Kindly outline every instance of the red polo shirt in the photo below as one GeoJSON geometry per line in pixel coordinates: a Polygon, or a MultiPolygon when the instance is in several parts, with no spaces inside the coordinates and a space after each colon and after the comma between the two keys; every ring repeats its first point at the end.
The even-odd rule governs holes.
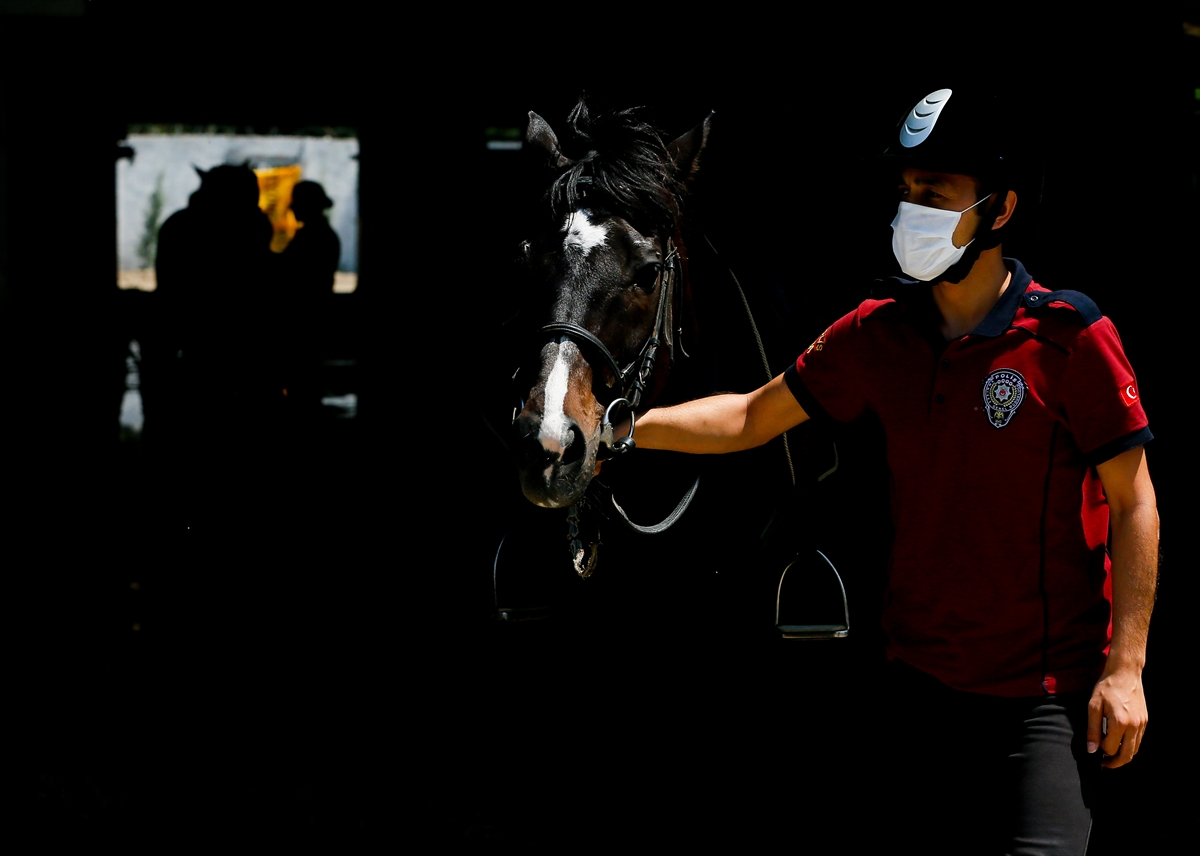
{"type": "Polygon", "coordinates": [[[1111,585],[1106,547],[1109,513],[1095,466],[1151,438],[1134,375],[1113,325],[1088,298],[1075,292],[1049,292],[1034,282],[1017,261],[1006,258],[1013,279],[993,309],[973,332],[946,344],[938,332],[930,285],[898,279],[888,281],[902,297],[867,301],[826,330],[785,373],[788,385],[808,414],[849,421],[869,412],[877,415],[884,427],[891,475],[894,536],[883,615],[889,657],[898,658],[959,689],[1008,697],[1090,689],[1101,672],[1111,635],[1111,585]]]}

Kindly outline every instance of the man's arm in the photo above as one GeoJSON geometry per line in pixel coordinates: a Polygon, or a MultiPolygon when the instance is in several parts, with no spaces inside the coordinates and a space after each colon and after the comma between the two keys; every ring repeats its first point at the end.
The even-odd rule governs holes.
{"type": "MultiPolygon", "coordinates": [[[[638,417],[635,425],[636,443],[639,449],[659,449],[701,454],[716,454],[743,450],[761,445],[808,419],[808,415],[798,403],[781,374],[759,389],[746,394],[724,394],[698,399],[675,406],[653,409],[638,417]]],[[[617,436],[622,436],[627,430],[618,430],[617,436]]]]}
{"type": "Polygon", "coordinates": [[[1141,676],[1145,662],[1147,634],[1156,591],[1159,524],[1154,490],[1148,471],[1142,447],[1136,447],[1096,467],[1110,507],[1113,605],[1113,635],[1106,666],[1089,703],[1087,742],[1089,753],[1102,748],[1106,767],[1119,767],[1129,762],[1138,751],[1147,721],[1147,711],[1141,676]],[[1101,717],[1107,718],[1107,735],[1102,737],[1101,717]]]}

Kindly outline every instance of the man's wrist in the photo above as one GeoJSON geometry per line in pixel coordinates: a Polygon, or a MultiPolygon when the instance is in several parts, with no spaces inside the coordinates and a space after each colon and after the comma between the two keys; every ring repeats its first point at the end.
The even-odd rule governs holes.
{"type": "Polygon", "coordinates": [[[1145,664],[1144,654],[1140,656],[1129,655],[1110,651],[1103,673],[1104,676],[1120,673],[1130,673],[1138,675],[1143,671],[1145,664]]]}

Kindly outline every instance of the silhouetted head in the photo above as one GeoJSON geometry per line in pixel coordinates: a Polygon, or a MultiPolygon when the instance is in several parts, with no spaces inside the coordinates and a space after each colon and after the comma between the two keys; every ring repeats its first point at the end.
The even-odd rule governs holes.
{"type": "Polygon", "coordinates": [[[324,210],[333,207],[334,203],[326,194],[321,184],[314,181],[302,181],[293,186],[291,207],[300,220],[305,220],[304,212],[309,216],[321,214],[324,210]]]}
{"type": "Polygon", "coordinates": [[[247,163],[240,165],[223,164],[206,171],[195,168],[201,180],[201,187],[191,197],[192,202],[221,208],[242,207],[249,205],[258,206],[260,191],[256,174],[247,163]]]}

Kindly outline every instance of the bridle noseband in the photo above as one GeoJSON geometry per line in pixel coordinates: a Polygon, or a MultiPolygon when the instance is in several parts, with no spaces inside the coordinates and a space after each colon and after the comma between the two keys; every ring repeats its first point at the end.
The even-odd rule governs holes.
{"type": "Polygon", "coordinates": [[[580,325],[566,321],[554,321],[542,327],[540,332],[557,337],[565,337],[599,355],[615,380],[614,385],[618,394],[606,407],[602,426],[600,451],[609,456],[633,449],[633,415],[640,405],[656,366],[659,348],[665,341],[670,351],[670,359],[674,359],[674,343],[671,333],[671,318],[679,295],[676,285],[679,263],[679,254],[672,239],[668,239],[665,257],[659,268],[655,283],[659,293],[654,327],[636,357],[622,370],[609,348],[595,335],[580,325]],[[628,409],[631,419],[629,436],[612,441],[611,413],[622,402],[628,409]]]}

